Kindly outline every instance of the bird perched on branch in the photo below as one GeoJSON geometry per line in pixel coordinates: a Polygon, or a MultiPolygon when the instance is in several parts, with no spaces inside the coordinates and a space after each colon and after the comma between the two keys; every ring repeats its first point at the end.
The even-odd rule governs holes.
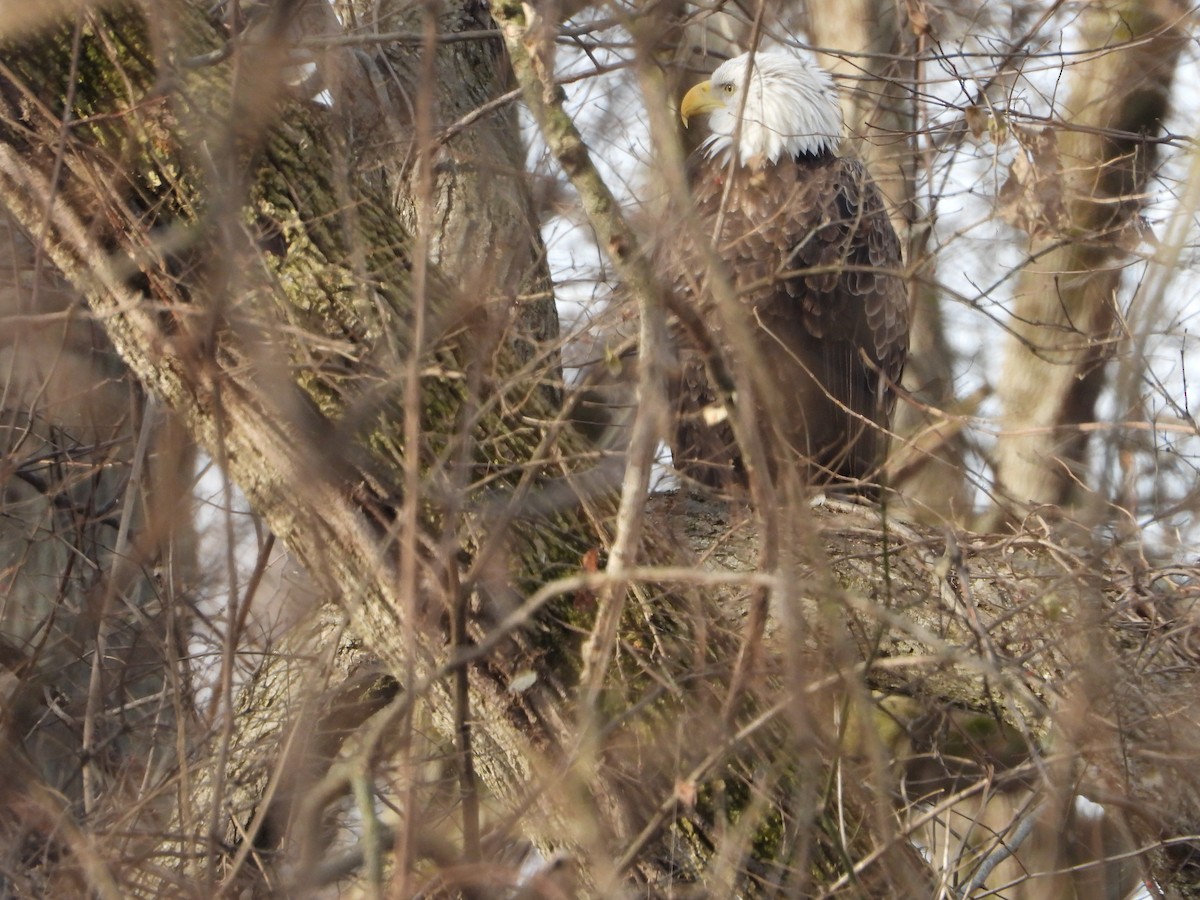
{"type": "Polygon", "coordinates": [[[760,51],[728,60],[684,96],[679,111],[684,122],[706,115],[710,133],[694,156],[690,181],[700,228],[687,231],[663,249],[677,310],[695,313],[682,316],[677,341],[679,364],[671,389],[675,418],[672,448],[676,469],[690,480],[716,488],[744,481],[743,455],[734,438],[725,401],[750,404],[772,471],[794,465],[808,484],[860,484],[876,475],[886,446],[890,418],[908,347],[908,314],[899,243],[878,190],[860,160],[837,156],[843,120],[835,88],[827,72],[787,51],[760,51]],[[733,309],[721,308],[713,270],[722,270],[733,290],[733,309]],[[710,234],[718,264],[691,235],[710,234]]]}

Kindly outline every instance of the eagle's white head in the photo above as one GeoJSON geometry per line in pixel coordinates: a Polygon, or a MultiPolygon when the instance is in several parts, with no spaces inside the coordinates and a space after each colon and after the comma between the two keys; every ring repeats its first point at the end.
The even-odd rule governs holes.
{"type": "Polygon", "coordinates": [[[783,157],[834,152],[841,138],[843,120],[835,86],[830,75],[816,65],[788,52],[779,50],[761,50],[730,59],[719,66],[709,80],[694,86],[684,97],[680,107],[680,114],[686,127],[690,117],[708,113],[711,133],[702,147],[711,158],[732,148],[743,89],[747,92],[737,148],[739,162],[744,165],[758,159],[773,163],[783,157]]]}

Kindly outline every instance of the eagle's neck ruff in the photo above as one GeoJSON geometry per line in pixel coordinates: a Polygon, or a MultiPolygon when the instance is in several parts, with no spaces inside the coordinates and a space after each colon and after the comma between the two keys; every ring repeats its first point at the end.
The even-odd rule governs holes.
{"type": "Polygon", "coordinates": [[[706,156],[704,162],[704,178],[710,179],[719,184],[724,184],[728,176],[744,181],[748,184],[757,183],[754,175],[776,167],[789,166],[810,171],[842,160],[833,150],[825,148],[814,152],[802,152],[771,163],[765,159],[754,160],[748,165],[738,165],[731,174],[730,170],[728,150],[722,153],[706,156]]]}
{"type": "Polygon", "coordinates": [[[782,158],[793,158],[805,155],[819,156],[836,151],[842,132],[842,112],[831,77],[823,70],[789,53],[778,51],[759,51],[753,58],[753,68],[747,84],[746,69],[751,63],[750,55],[746,54],[727,61],[713,73],[712,82],[719,91],[724,84],[733,84],[739,94],[745,85],[747,93],[740,129],[737,129],[738,95],[731,96],[725,107],[711,114],[709,123],[712,134],[702,143],[702,150],[708,157],[728,159],[736,131],[738,138],[738,160],[743,165],[778,162],[782,158]]]}

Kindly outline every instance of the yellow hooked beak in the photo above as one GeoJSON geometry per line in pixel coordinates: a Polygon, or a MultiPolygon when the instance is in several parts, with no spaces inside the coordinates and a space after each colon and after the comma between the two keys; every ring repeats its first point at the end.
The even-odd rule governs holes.
{"type": "Polygon", "coordinates": [[[706,80],[692,87],[684,96],[681,103],[679,113],[685,128],[689,126],[689,119],[693,116],[706,114],[722,107],[722,102],[718,96],[714,95],[712,81],[706,80]]]}

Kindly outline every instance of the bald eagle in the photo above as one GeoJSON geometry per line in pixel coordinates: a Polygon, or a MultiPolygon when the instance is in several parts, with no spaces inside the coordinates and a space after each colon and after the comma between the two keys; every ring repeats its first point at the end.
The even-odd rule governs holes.
{"type": "Polygon", "coordinates": [[[715,348],[733,374],[735,402],[744,402],[751,384],[738,376],[750,365],[760,365],[759,394],[751,402],[772,471],[793,465],[808,484],[860,486],[878,473],[908,345],[908,314],[899,243],[878,190],[860,161],[837,156],[843,120],[834,84],[826,71],[786,51],[760,51],[728,60],[684,96],[679,111],[684,122],[706,114],[710,134],[691,159],[691,185],[696,210],[743,309],[751,346],[736,346],[722,329],[705,271],[704,257],[684,233],[662,248],[677,308],[693,309],[708,335],[700,342],[680,330],[677,339],[678,364],[670,387],[675,416],[672,446],[675,468],[688,479],[715,488],[744,482],[742,456],[708,366],[715,348]]]}

